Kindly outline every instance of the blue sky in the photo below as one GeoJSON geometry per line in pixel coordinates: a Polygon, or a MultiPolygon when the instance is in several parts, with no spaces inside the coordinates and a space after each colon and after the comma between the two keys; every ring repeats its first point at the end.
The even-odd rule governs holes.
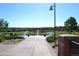
{"type": "MultiPolygon", "coordinates": [[[[27,3],[23,4],[25,3],[21,4],[23,3],[18,4],[20,3],[13,4],[9,3],[5,4],[1,4],[0,2],[0,18],[2,18],[8,21],[9,23],[9,27],[53,27],[53,15],[54,17],[53,13],[55,13],[53,11],[49,11],[50,4],[51,5],[53,4],[49,3],[27,3]]],[[[69,3],[70,4],[66,3],[57,3],[56,6],[56,25],[59,26],[63,26],[64,25],[64,21],[65,21],[71,16],[75,17],[78,23],[79,23],[79,4],[75,3],[77,4],[69,3]]]]}

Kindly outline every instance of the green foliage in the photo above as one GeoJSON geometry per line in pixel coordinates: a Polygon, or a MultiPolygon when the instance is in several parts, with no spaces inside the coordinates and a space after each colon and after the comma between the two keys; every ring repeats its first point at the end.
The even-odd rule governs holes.
{"type": "Polygon", "coordinates": [[[7,40],[18,39],[25,39],[22,37],[20,37],[17,35],[25,33],[23,32],[0,32],[0,42],[5,41],[3,40],[7,40]]]}
{"type": "Polygon", "coordinates": [[[4,41],[5,39],[5,35],[4,34],[0,34],[0,42],[4,41]]]}
{"type": "Polygon", "coordinates": [[[10,39],[16,39],[17,38],[17,34],[15,33],[10,33],[9,38],[10,39]]]}
{"type": "Polygon", "coordinates": [[[75,18],[74,17],[70,17],[69,19],[68,17],[68,21],[67,19],[64,24],[67,31],[71,31],[71,32],[75,30],[77,30],[77,22],[75,18]]]}
{"type": "Polygon", "coordinates": [[[6,36],[7,41],[8,40],[17,39],[25,39],[22,37],[18,36],[18,34],[16,33],[11,32],[10,34],[6,36]]]}
{"type": "Polygon", "coordinates": [[[7,32],[10,33],[18,35],[23,35],[24,33],[24,31],[19,31],[21,32],[7,32]]]}
{"type": "Polygon", "coordinates": [[[13,33],[10,33],[10,36],[13,36],[13,33]]]}
{"type": "Polygon", "coordinates": [[[5,19],[0,19],[0,28],[8,28],[8,22],[6,21],[3,20],[5,19]]]}
{"type": "Polygon", "coordinates": [[[17,39],[18,37],[16,33],[13,35],[13,39],[17,39]]]}
{"type": "Polygon", "coordinates": [[[11,39],[10,35],[7,35],[5,36],[6,40],[11,40],[11,39]]]}
{"type": "Polygon", "coordinates": [[[55,40],[53,36],[50,36],[45,39],[49,42],[55,42],[56,38],[55,40]]]}

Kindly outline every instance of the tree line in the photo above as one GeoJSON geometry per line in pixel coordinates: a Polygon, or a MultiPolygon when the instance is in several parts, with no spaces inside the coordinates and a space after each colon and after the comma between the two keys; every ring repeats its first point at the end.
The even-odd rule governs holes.
{"type": "MultiPolygon", "coordinates": [[[[51,27],[47,27],[37,28],[7,28],[9,27],[9,23],[3,19],[0,19],[0,31],[7,31],[5,30],[10,31],[27,31],[25,30],[32,31],[41,30],[46,31],[49,30],[47,31],[51,31],[55,28],[51,27]]],[[[64,22],[64,26],[57,26],[56,25],[55,30],[60,31],[68,31],[72,32],[75,31],[79,31],[79,27],[78,22],[77,22],[75,17],[70,17],[64,22]]]]}

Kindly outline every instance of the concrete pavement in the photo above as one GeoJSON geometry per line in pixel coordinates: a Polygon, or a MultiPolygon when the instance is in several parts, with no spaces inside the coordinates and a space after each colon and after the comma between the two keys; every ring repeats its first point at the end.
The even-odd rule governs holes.
{"type": "Polygon", "coordinates": [[[49,56],[56,55],[53,51],[51,47],[49,45],[46,40],[46,37],[40,36],[31,36],[29,37],[25,36],[26,39],[21,42],[16,44],[9,45],[5,44],[7,45],[3,44],[0,44],[0,56],[49,56]]]}

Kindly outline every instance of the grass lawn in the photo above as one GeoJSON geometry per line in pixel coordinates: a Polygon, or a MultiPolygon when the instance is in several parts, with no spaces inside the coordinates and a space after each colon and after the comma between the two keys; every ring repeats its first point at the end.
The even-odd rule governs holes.
{"type": "Polygon", "coordinates": [[[79,35],[79,32],[75,31],[71,32],[63,31],[56,31],[56,36],[58,36],[62,34],[68,34],[79,35]]]}

